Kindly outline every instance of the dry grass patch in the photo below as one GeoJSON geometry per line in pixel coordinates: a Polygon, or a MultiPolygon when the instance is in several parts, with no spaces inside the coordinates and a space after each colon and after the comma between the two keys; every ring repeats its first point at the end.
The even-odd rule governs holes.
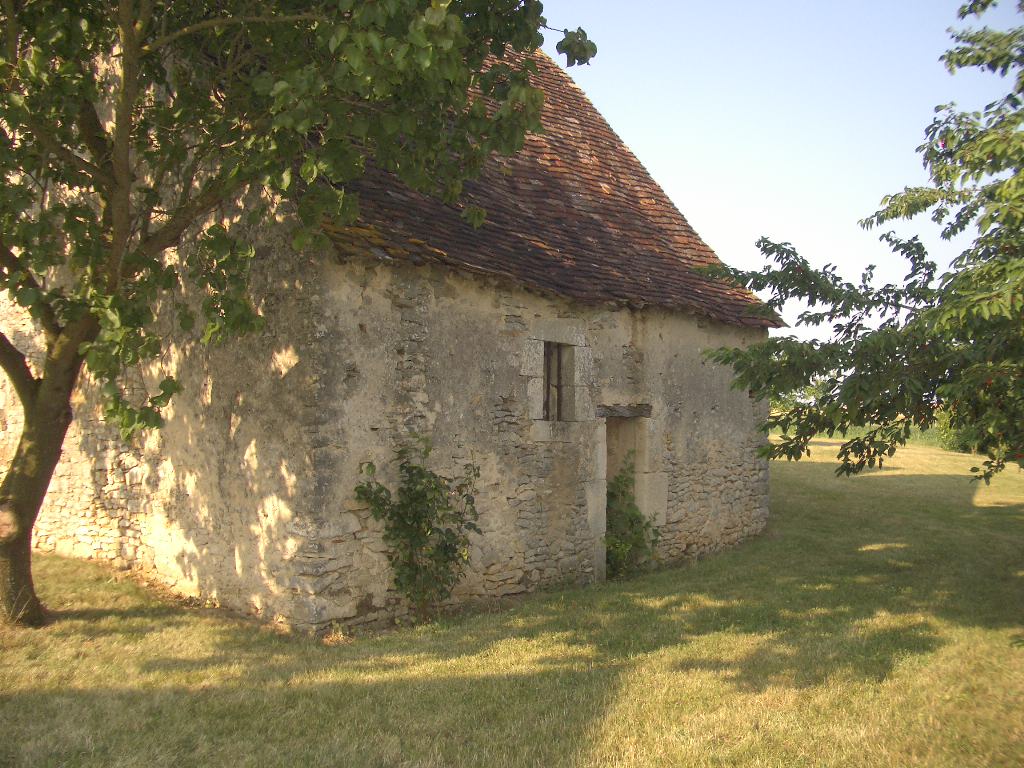
{"type": "Polygon", "coordinates": [[[303,638],[282,636],[213,611],[181,608],[84,562],[39,558],[39,582],[49,604],[64,613],[62,621],[41,631],[0,631],[3,665],[0,675],[0,765],[25,766],[555,766],[1013,766],[1024,764],[1024,477],[1011,470],[986,489],[965,477],[973,459],[920,446],[903,450],[887,468],[847,480],[833,477],[827,444],[809,462],[773,466],[773,517],[768,534],[716,558],[620,583],[535,596],[502,613],[469,616],[418,629],[327,645],[303,638]]]}

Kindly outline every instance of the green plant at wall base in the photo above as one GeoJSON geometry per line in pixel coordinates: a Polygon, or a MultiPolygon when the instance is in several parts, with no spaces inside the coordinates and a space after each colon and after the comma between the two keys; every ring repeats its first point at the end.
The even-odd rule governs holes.
{"type": "Polygon", "coordinates": [[[609,480],[607,488],[606,533],[605,539],[607,572],[609,577],[617,577],[636,571],[652,558],[659,533],[635,503],[635,466],[631,453],[621,470],[609,480]]]}
{"type": "Polygon", "coordinates": [[[430,441],[422,440],[412,446],[405,446],[396,451],[400,481],[396,495],[376,479],[376,466],[371,462],[363,463],[361,470],[365,478],[355,489],[357,499],[368,504],[373,517],[385,523],[384,538],[391,548],[388,557],[393,571],[396,588],[410,600],[419,619],[427,617],[448,597],[463,574],[469,558],[469,532],[480,533],[474,494],[476,481],[480,473],[478,465],[466,464],[460,477],[448,478],[428,469],[423,465],[430,452],[430,441]]]}

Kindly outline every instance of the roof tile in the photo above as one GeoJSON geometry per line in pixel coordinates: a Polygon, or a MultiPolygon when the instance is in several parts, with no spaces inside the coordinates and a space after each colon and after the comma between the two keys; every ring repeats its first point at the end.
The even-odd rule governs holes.
{"type": "Polygon", "coordinates": [[[538,55],[535,82],[544,92],[543,133],[529,136],[522,151],[511,158],[492,158],[479,178],[466,184],[461,206],[447,206],[438,200],[410,190],[389,174],[372,168],[354,187],[360,197],[361,222],[357,227],[331,230],[332,239],[344,250],[372,244],[379,253],[382,237],[389,257],[441,263],[455,269],[511,279],[528,288],[559,294],[585,303],[616,303],[689,311],[732,324],[773,327],[779,320],[764,314],[763,306],[751,293],[697,273],[698,268],[721,263],[568,75],[546,56],[538,55]],[[463,205],[478,205],[487,211],[485,223],[476,230],[459,215],[463,205]]]}

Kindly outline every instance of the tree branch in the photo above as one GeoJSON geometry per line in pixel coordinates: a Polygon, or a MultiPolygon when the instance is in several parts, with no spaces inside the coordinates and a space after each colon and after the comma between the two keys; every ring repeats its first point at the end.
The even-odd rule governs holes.
{"type": "MultiPolygon", "coordinates": [[[[0,235],[0,265],[9,276],[16,272],[23,272],[26,276],[19,282],[38,291],[41,295],[45,293],[42,287],[30,272],[20,264],[18,257],[7,247],[0,235]]],[[[53,341],[63,330],[51,306],[42,301],[38,304],[39,312],[39,322],[43,329],[48,344],[52,344],[53,341]]]]}
{"type": "Polygon", "coordinates": [[[195,222],[197,218],[213,209],[225,198],[231,187],[224,179],[217,178],[210,181],[197,195],[180,206],[166,223],[142,241],[139,249],[142,254],[148,257],[155,257],[168,248],[176,246],[185,229],[195,222]]]}
{"type": "Polygon", "coordinates": [[[0,366],[4,371],[11,382],[23,406],[26,410],[34,403],[39,382],[32,374],[25,356],[13,344],[4,333],[0,331],[0,366]]]}
{"type": "Polygon", "coordinates": [[[145,34],[146,29],[152,20],[154,9],[152,0],[141,0],[139,8],[138,21],[136,29],[138,34],[145,34]]]}
{"type": "Polygon", "coordinates": [[[135,125],[134,112],[139,90],[139,56],[135,11],[133,0],[120,0],[118,7],[118,34],[121,52],[120,61],[121,76],[115,108],[113,132],[111,146],[111,165],[114,183],[107,200],[111,218],[111,241],[106,273],[107,291],[114,292],[119,282],[132,231],[132,206],[131,195],[134,179],[131,161],[131,140],[135,125]]]}
{"type": "Polygon", "coordinates": [[[3,0],[2,8],[7,19],[5,26],[5,36],[4,41],[7,53],[8,62],[13,66],[17,60],[18,38],[18,31],[16,21],[16,10],[13,0],[3,0]]]}
{"type": "Polygon", "coordinates": [[[80,138],[93,156],[95,162],[105,175],[113,178],[113,169],[111,165],[112,150],[106,132],[103,128],[93,103],[87,99],[83,98],[80,104],[77,122],[80,138]]]}
{"type": "Polygon", "coordinates": [[[287,23],[299,21],[322,21],[325,17],[312,13],[297,14],[278,16],[259,15],[255,16],[238,16],[209,19],[189,25],[172,33],[164,35],[141,48],[143,55],[151,53],[182,37],[210,29],[237,24],[262,23],[287,23]]]}
{"type": "Polygon", "coordinates": [[[112,181],[99,167],[78,155],[55,140],[47,129],[27,114],[24,118],[25,125],[29,130],[37,143],[53,155],[91,178],[96,185],[102,187],[109,187],[112,181]]]}

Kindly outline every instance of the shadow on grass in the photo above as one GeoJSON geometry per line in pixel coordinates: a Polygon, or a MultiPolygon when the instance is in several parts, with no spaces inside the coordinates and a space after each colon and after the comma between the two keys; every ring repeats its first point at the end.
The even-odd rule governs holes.
{"type": "Polygon", "coordinates": [[[50,611],[54,622],[67,621],[94,622],[109,619],[129,620],[140,619],[153,619],[179,616],[184,609],[180,606],[169,604],[158,604],[126,608],[87,608],[50,611]]]}
{"type": "Polygon", "coordinates": [[[703,674],[739,691],[758,692],[770,687],[807,688],[832,680],[882,682],[906,659],[927,654],[948,643],[947,626],[1021,630],[1024,606],[1024,504],[974,508],[975,486],[961,476],[899,474],[885,471],[836,480],[828,464],[779,465],[769,534],[705,561],[603,586],[538,595],[494,614],[465,615],[424,627],[328,648],[307,639],[281,636],[201,611],[150,605],[64,612],[71,621],[55,629],[72,641],[114,633],[204,631],[202,649],[166,646],[158,653],[124,658],[126,685],[46,692],[21,691],[0,699],[0,711],[33,713],[34,723],[56,718],[82,724],[56,735],[48,753],[68,763],[110,764],[134,748],[122,733],[91,736],[116,712],[153,741],[146,756],[152,766],[188,753],[197,762],[267,765],[329,760],[329,764],[394,764],[428,743],[432,764],[569,764],[587,749],[633,668],[654,654],[683,679],[703,674]],[[169,710],[180,711],[172,729],[158,727],[169,710]],[[308,733],[309,722],[331,722],[329,732],[308,733]]]}
{"type": "MultiPolygon", "coordinates": [[[[868,681],[884,680],[901,659],[935,650],[942,644],[937,622],[989,628],[1020,627],[1023,581],[1014,574],[1024,567],[1020,544],[1024,538],[1022,504],[966,515],[975,488],[960,478],[895,476],[878,473],[850,479],[816,478],[813,484],[858,484],[858,505],[838,509],[826,493],[789,510],[777,508],[771,535],[702,562],[596,588],[575,589],[538,596],[497,614],[455,618],[418,631],[361,641],[329,657],[356,670],[397,670],[425,659],[451,661],[475,658],[508,641],[555,641],[571,650],[534,662],[540,668],[568,669],[584,658],[595,665],[615,667],[642,655],[692,646],[715,634],[751,646],[741,653],[727,643],[727,658],[715,658],[713,642],[694,646],[693,653],[713,653],[680,662],[679,669],[716,671],[744,690],[782,685],[800,687],[817,685],[833,675],[868,681]],[[916,506],[900,491],[922,479],[942,486],[943,507],[916,506]]],[[[203,661],[180,660],[189,669],[251,654],[250,628],[220,636],[220,654],[203,661]]],[[[177,660],[163,659],[148,668],[173,669],[177,660]]],[[[828,467],[804,465],[801,473],[832,472],[828,467]]],[[[837,487],[847,503],[850,486],[837,487]]],[[[296,640],[281,638],[282,652],[296,640]]]]}
{"type": "Polygon", "coordinates": [[[595,724],[601,722],[619,686],[620,669],[605,668],[567,673],[551,670],[482,674],[470,676],[317,681],[308,679],[269,680],[266,672],[233,685],[210,687],[177,686],[123,689],[102,688],[54,693],[21,693],[9,699],[6,720],[15,732],[31,725],[19,722],[21,713],[32,713],[33,722],[61,723],[50,731],[46,744],[28,748],[8,742],[0,751],[0,763],[7,765],[145,765],[149,766],[210,765],[253,766],[333,765],[345,766],[438,765],[570,765],[593,744],[595,724]]]}
{"type": "Polygon", "coordinates": [[[472,655],[509,637],[536,639],[550,636],[587,651],[598,664],[626,663],[637,655],[674,649],[699,656],[679,663],[679,670],[712,670],[746,691],[773,686],[816,686],[832,676],[868,681],[883,681],[903,659],[933,651],[942,645],[941,624],[993,629],[1020,627],[1024,616],[1024,547],[1024,504],[974,509],[973,497],[977,487],[962,476],[910,476],[877,471],[854,478],[833,478],[831,466],[808,464],[796,469],[814,490],[813,498],[777,497],[772,535],[700,563],[597,589],[570,591],[526,605],[516,616],[458,626],[436,655],[447,660],[472,655]],[[725,653],[716,656],[716,643],[705,640],[716,634],[727,638],[725,653]]]}
{"type": "Polygon", "coordinates": [[[148,604],[143,606],[116,608],[81,608],[57,610],[49,610],[50,624],[56,625],[62,629],[66,627],[83,638],[94,639],[105,637],[142,638],[156,628],[182,627],[186,622],[185,612],[189,609],[173,604],[148,604]]]}

